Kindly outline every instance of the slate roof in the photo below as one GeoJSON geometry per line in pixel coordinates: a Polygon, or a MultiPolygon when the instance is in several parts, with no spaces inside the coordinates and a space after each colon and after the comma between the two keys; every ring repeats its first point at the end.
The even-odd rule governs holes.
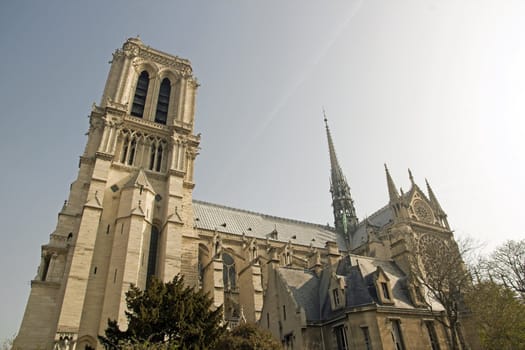
{"type": "Polygon", "coordinates": [[[372,292],[370,294],[376,303],[380,302],[374,284],[374,278],[376,272],[379,266],[389,279],[390,284],[395,307],[400,308],[413,308],[412,302],[410,300],[408,290],[406,284],[406,276],[393,261],[354,255],[350,255],[350,260],[352,265],[359,269],[367,288],[372,292]]]}
{"type": "Polygon", "coordinates": [[[393,221],[394,215],[390,206],[391,205],[386,205],[371,215],[360,222],[355,232],[351,236],[351,244],[352,250],[362,245],[367,242],[368,238],[368,234],[366,229],[367,225],[367,222],[372,225],[381,228],[393,221]]]}
{"type": "Polygon", "coordinates": [[[325,225],[316,224],[273,216],[219,205],[193,199],[194,223],[197,228],[202,229],[221,232],[238,235],[244,234],[249,237],[274,240],[284,242],[292,241],[294,243],[307,246],[311,245],[315,247],[324,247],[327,241],[337,241],[340,250],[346,251],[344,240],[341,236],[336,233],[332,227],[325,225]],[[276,229],[278,238],[274,239],[271,234],[276,229]]]}
{"type": "Polygon", "coordinates": [[[305,310],[307,320],[319,320],[320,310],[319,303],[320,305],[319,290],[319,279],[312,271],[284,267],[278,269],[279,274],[293,296],[297,304],[305,310]]]}
{"type": "MultiPolygon", "coordinates": [[[[344,279],[346,307],[332,311],[330,300],[330,283],[333,276],[328,268],[324,270],[319,278],[312,271],[283,267],[279,267],[278,272],[281,280],[291,292],[297,304],[305,310],[307,322],[329,321],[357,307],[368,305],[382,306],[374,282],[375,275],[379,266],[387,277],[391,287],[394,304],[387,306],[402,309],[416,309],[410,299],[407,287],[407,277],[393,261],[355,255],[351,255],[341,258],[334,277],[344,279]]],[[[441,306],[433,301],[433,310],[442,310],[441,306]]]]}

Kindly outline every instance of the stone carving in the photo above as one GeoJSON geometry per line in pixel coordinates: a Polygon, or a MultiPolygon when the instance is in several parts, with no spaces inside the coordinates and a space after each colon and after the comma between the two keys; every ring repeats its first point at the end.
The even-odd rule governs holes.
{"type": "Polygon", "coordinates": [[[60,333],[58,334],[57,334],[53,350],[75,350],[76,346],[76,342],[74,338],[73,334],[65,333],[60,333]]]}

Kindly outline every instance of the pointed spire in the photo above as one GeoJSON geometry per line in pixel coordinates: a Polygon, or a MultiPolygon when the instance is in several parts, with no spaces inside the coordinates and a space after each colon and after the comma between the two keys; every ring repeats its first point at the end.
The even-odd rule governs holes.
{"type": "Polygon", "coordinates": [[[440,219],[441,225],[448,229],[450,229],[449,223],[448,222],[446,213],[444,212],[431,187],[429,183],[426,178],[425,180],[428,194],[431,204],[434,208],[439,219],[440,219]]]}
{"type": "Polygon", "coordinates": [[[334,179],[335,179],[339,180],[342,176],[343,177],[341,169],[338,162],[330,130],[327,121],[326,113],[323,107],[323,113],[325,125],[327,136],[329,151],[331,170],[332,179],[331,177],[332,185],[334,184],[334,179]]]}
{"type": "Polygon", "coordinates": [[[408,170],[408,172],[410,181],[413,187],[415,184],[414,179],[411,171],[409,167],[408,170]]]}
{"type": "Polygon", "coordinates": [[[331,169],[330,190],[332,197],[332,204],[334,212],[334,221],[336,230],[348,240],[348,236],[354,232],[357,226],[358,222],[350,191],[350,188],[338,162],[333,141],[327,121],[326,113],[323,107],[323,115],[326,129],[329,151],[331,169]]]}
{"type": "Polygon", "coordinates": [[[389,194],[390,201],[392,202],[398,199],[399,198],[399,194],[397,190],[393,180],[390,174],[386,162],[384,165],[386,174],[388,190],[389,194]]]}
{"type": "Polygon", "coordinates": [[[429,183],[427,179],[425,177],[426,187],[427,185],[427,190],[430,202],[434,205],[436,209],[442,213],[444,213],[429,183]]]}

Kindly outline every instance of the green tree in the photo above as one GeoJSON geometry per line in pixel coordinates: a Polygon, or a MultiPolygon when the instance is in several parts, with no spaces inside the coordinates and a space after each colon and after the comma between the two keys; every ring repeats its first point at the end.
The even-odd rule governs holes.
{"type": "Polygon", "coordinates": [[[182,277],[176,275],[171,282],[165,283],[155,278],[151,281],[151,285],[144,291],[133,285],[126,294],[127,311],[126,316],[128,323],[126,331],[121,331],[117,322],[113,320],[108,320],[108,326],[105,332],[105,336],[99,336],[99,340],[106,349],[211,349],[219,337],[224,333],[225,329],[220,325],[222,320],[222,308],[211,310],[212,300],[202,291],[196,291],[192,288],[185,285],[182,277]]]}
{"type": "Polygon", "coordinates": [[[272,337],[271,333],[258,327],[254,324],[246,323],[248,324],[242,324],[234,328],[222,336],[214,349],[217,350],[251,350],[255,349],[260,350],[278,350],[282,349],[281,344],[272,337]]]}
{"type": "Polygon", "coordinates": [[[487,280],[478,282],[465,296],[465,300],[467,305],[471,312],[470,319],[478,336],[481,349],[488,350],[518,350],[525,349],[525,305],[516,297],[516,293],[511,289],[491,281],[487,280]]]}
{"type": "Polygon", "coordinates": [[[508,240],[494,250],[490,255],[481,265],[481,273],[487,278],[514,291],[524,299],[525,299],[525,238],[524,240],[518,241],[508,240]]]}
{"type": "Polygon", "coordinates": [[[414,264],[416,268],[414,272],[419,283],[424,286],[428,294],[426,300],[427,305],[431,310],[433,306],[432,301],[437,301],[444,309],[444,319],[437,318],[438,322],[442,323],[447,331],[451,348],[455,350],[468,348],[461,330],[461,320],[466,311],[462,296],[472,287],[471,275],[464,263],[463,257],[469,254],[474,249],[470,240],[460,240],[458,245],[453,239],[443,239],[428,235],[421,241],[417,255],[413,257],[416,262],[419,258],[419,263],[414,264]]]}

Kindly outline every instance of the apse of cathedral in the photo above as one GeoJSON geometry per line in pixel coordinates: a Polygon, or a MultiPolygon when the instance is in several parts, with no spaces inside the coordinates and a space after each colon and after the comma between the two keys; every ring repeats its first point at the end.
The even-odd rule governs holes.
{"type": "Polygon", "coordinates": [[[189,285],[205,290],[213,301],[213,307],[224,306],[224,322],[231,327],[243,322],[255,322],[272,333],[288,349],[447,349],[445,329],[437,320],[441,317],[442,306],[426,298],[412,271],[415,261],[425,254],[426,242],[438,239],[453,239],[446,216],[429,184],[422,191],[410,173],[411,187],[406,193],[398,190],[386,166],[385,205],[364,220],[358,220],[349,185],[340,167],[326,116],[325,122],[331,173],[330,188],[334,218],[334,227],[272,216],[193,199],[194,164],[199,151],[200,135],[195,133],[194,124],[197,82],[189,61],[146,46],[139,38],[130,38],[114,52],[109,73],[100,104],[93,105],[89,120],[88,140],[80,159],[77,179],[71,185],[69,197],[59,213],[56,228],[41,249],[41,263],[31,285],[31,291],[14,349],[101,349],[96,336],[103,333],[110,318],[125,326],[125,294],[132,283],[146,289],[153,276],[167,282],[180,273],[189,285]]]}

